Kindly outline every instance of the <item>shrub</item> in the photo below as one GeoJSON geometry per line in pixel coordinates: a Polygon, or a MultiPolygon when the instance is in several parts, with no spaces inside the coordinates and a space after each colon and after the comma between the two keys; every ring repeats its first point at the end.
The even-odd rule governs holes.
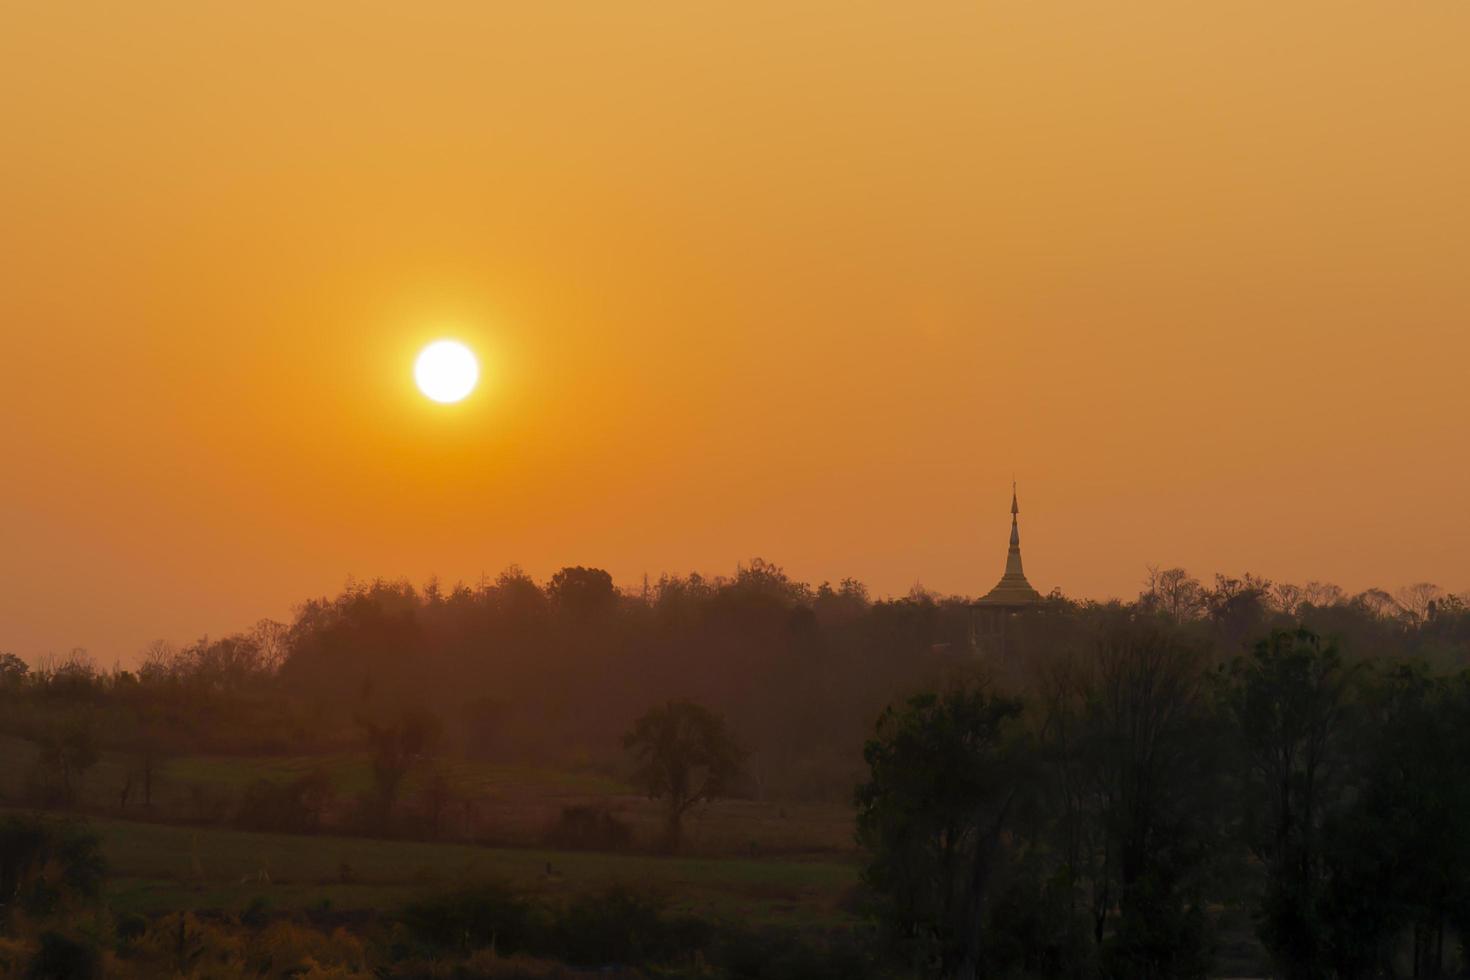
{"type": "Polygon", "coordinates": [[[116,935],[120,945],[127,945],[135,942],[145,935],[149,927],[148,919],[140,913],[130,912],[118,917],[115,926],[116,935]]]}
{"type": "Polygon", "coordinates": [[[274,970],[283,976],[351,977],[368,975],[365,949],[360,939],[340,927],[329,934],[318,930],[284,921],[275,921],[268,926],[246,946],[245,963],[260,976],[274,970]]]}
{"type": "MultiPolygon", "coordinates": [[[[463,888],[413,903],[401,914],[400,923],[412,939],[433,951],[489,950],[497,955],[526,954],[552,957],[579,966],[666,963],[712,946],[712,931],[707,924],[691,918],[667,916],[665,903],[654,895],[619,886],[575,897],[563,905],[549,906],[527,899],[502,883],[488,882],[463,888]]],[[[412,945],[396,944],[401,957],[413,955],[412,945]]]]}
{"type": "Polygon", "coordinates": [[[18,814],[0,820],[0,925],[7,923],[13,908],[18,908],[32,918],[43,919],[64,910],[68,905],[92,901],[98,898],[105,869],[98,838],[78,823],[53,821],[18,814]]]}
{"type": "Polygon", "coordinates": [[[331,780],[324,770],[318,768],[299,778],[284,784],[265,779],[257,779],[248,786],[240,804],[236,819],[240,826],[253,830],[300,833],[311,833],[320,829],[324,813],[333,795],[331,780]]]}
{"type": "Polygon", "coordinates": [[[661,896],[614,884],[607,889],[574,898],[555,915],[551,946],[544,951],[578,965],[588,966],[662,964],[690,957],[712,945],[713,931],[708,923],[688,916],[672,916],[667,913],[667,903],[661,896]]]}
{"type": "Polygon", "coordinates": [[[621,886],[614,886],[604,891],[575,898],[559,912],[554,929],[556,951],[570,962],[583,965],[628,964],[663,958],[670,953],[670,932],[663,916],[663,903],[650,895],[637,893],[621,886]]]}
{"type": "Polygon", "coordinates": [[[542,839],[548,846],[571,850],[620,851],[628,848],[632,840],[632,832],[629,826],[610,812],[605,806],[591,805],[577,805],[563,808],[559,817],[547,830],[542,839]]]}
{"type": "Polygon", "coordinates": [[[644,974],[627,971],[589,971],[572,968],[560,962],[522,955],[502,956],[491,950],[477,950],[462,962],[450,963],[439,961],[412,960],[399,963],[382,976],[396,980],[642,980],[644,974]]]}
{"type": "Polygon", "coordinates": [[[22,940],[0,936],[0,977],[11,977],[20,976],[23,966],[29,960],[33,950],[31,944],[22,940]]]}
{"type": "Polygon", "coordinates": [[[1024,865],[995,899],[984,952],[984,963],[990,975],[1058,978],[1096,976],[1096,964],[1092,962],[1091,924],[1077,907],[1070,880],[1061,874],[1044,880],[1040,868],[1024,865]]]}
{"type": "Polygon", "coordinates": [[[401,921],[415,939],[436,948],[469,950],[485,947],[508,953],[528,950],[535,946],[542,932],[541,916],[532,904],[508,885],[500,882],[483,882],[412,903],[403,912],[401,921]]]}
{"type": "Polygon", "coordinates": [[[759,978],[763,980],[860,980],[885,976],[872,949],[858,937],[845,933],[831,935],[820,940],[789,930],[768,929],[759,931],[736,931],[724,935],[718,954],[718,962],[731,976],[759,978]]]}
{"type": "Polygon", "coordinates": [[[261,928],[268,924],[271,918],[271,904],[269,899],[265,896],[256,895],[251,900],[240,916],[241,924],[251,928],[261,928]]]}
{"type": "Polygon", "coordinates": [[[96,946],[86,941],[49,930],[40,936],[39,948],[26,974],[31,980],[85,980],[102,976],[102,957],[96,946]]]}
{"type": "Polygon", "coordinates": [[[144,934],[136,938],[121,952],[118,958],[132,970],[117,971],[124,976],[193,976],[206,967],[217,971],[214,975],[229,976],[223,968],[226,964],[243,964],[243,944],[238,936],[222,924],[200,921],[192,913],[169,913],[152,920],[144,934]]]}

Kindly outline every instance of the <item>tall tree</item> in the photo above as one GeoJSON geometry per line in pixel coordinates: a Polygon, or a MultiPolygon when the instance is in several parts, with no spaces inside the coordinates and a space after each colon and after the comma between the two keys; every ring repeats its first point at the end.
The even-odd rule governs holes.
{"type": "Polygon", "coordinates": [[[381,829],[389,828],[392,821],[392,812],[408,775],[435,750],[440,739],[441,727],[438,718],[424,708],[402,709],[393,721],[383,722],[359,716],[359,722],[366,732],[371,752],[371,766],[374,782],[374,793],[369,799],[371,820],[381,829]]]}
{"type": "Polygon", "coordinates": [[[1227,700],[1248,768],[1247,840],[1267,871],[1268,883],[1261,910],[1261,936],[1286,980],[1320,976],[1324,968],[1325,938],[1318,908],[1323,887],[1321,829],[1333,789],[1337,752],[1343,733],[1349,679],[1334,646],[1305,629],[1276,632],[1232,665],[1227,700]]]}
{"type": "Polygon", "coordinates": [[[547,594],[558,607],[566,612],[573,622],[583,622],[594,621],[616,607],[618,595],[609,572],[600,569],[575,566],[562,568],[553,575],[547,586],[547,594]]]}
{"type": "Polygon", "coordinates": [[[48,797],[69,804],[75,802],[77,781],[101,759],[101,753],[95,722],[91,712],[85,709],[77,709],[61,717],[45,732],[40,740],[38,762],[54,781],[50,788],[43,790],[48,797]]]}
{"type": "Polygon", "coordinates": [[[19,688],[24,682],[29,672],[28,664],[18,656],[12,653],[6,652],[0,654],[0,690],[19,688]]]}
{"type": "Polygon", "coordinates": [[[683,817],[696,805],[724,796],[744,770],[745,753],[729,731],[723,718],[698,704],[686,701],[671,701],[646,711],[624,737],[624,746],[636,759],[632,781],[652,799],[666,800],[665,847],[672,853],[681,845],[683,817]]]}
{"type": "Polygon", "coordinates": [[[978,975],[985,950],[984,925],[1003,836],[1021,788],[1022,756],[1018,749],[1021,702],[975,687],[915,696],[901,709],[888,708],[879,719],[875,736],[864,749],[870,778],[857,792],[859,838],[872,856],[865,878],[883,898],[886,922],[893,940],[916,967],[968,980],[978,975]]]}
{"type": "Polygon", "coordinates": [[[1351,726],[1355,775],[1351,793],[1324,826],[1323,862],[1327,881],[1322,910],[1330,953],[1328,965],[1336,976],[1352,979],[1388,975],[1406,939],[1412,976],[1445,976],[1447,934],[1466,935],[1470,922],[1470,826],[1463,817],[1470,808],[1470,675],[1434,679],[1422,667],[1401,665],[1376,677],[1366,688],[1359,709],[1359,723],[1351,726]]]}
{"type": "Polygon", "coordinates": [[[1218,852],[1220,797],[1217,725],[1207,687],[1203,650],[1155,623],[1120,621],[1105,629],[1098,640],[1092,672],[1082,687],[1080,746],[1092,815],[1102,833],[1101,880],[1095,888],[1094,922],[1104,972],[1107,976],[1149,978],[1201,976],[1210,964],[1204,888],[1218,852]]]}
{"type": "Polygon", "coordinates": [[[1183,623],[1197,618],[1205,610],[1207,594],[1205,588],[1183,568],[1161,569],[1157,566],[1148,566],[1144,590],[1139,596],[1140,605],[1160,612],[1175,623],[1183,623]]]}

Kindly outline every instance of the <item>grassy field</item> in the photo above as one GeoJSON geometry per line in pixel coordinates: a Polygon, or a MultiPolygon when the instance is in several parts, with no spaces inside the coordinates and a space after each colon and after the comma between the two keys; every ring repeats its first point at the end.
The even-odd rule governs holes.
{"type": "MultiPolygon", "coordinates": [[[[249,832],[232,827],[239,800],[250,783],[262,779],[285,783],[318,768],[327,774],[343,811],[372,786],[368,759],[352,754],[294,757],[177,757],[165,760],[156,774],[153,809],[142,810],[134,757],[110,751],[77,783],[78,806],[101,837],[110,869],[109,900],[115,911],[153,913],[181,910],[239,912],[263,901],[269,908],[355,914],[392,909],[421,894],[481,879],[498,879],[551,899],[618,883],[662,890],[677,909],[711,918],[757,923],[834,924],[848,919],[841,904],[858,879],[850,807],[727,800],[702,808],[686,821],[686,857],[549,851],[538,846],[544,832],[566,806],[594,803],[607,808],[634,831],[635,847],[651,845],[661,831],[662,809],[606,773],[503,766],[450,758],[438,762],[456,791],[458,843],[437,843],[325,835],[287,835],[249,832]],[[121,792],[132,772],[134,785],[124,805],[121,792]]],[[[0,806],[25,806],[38,748],[29,741],[0,735],[0,806]]],[[[409,785],[401,806],[413,807],[415,786],[409,785]]]]}
{"type": "Polygon", "coordinates": [[[261,899],[276,909],[311,909],[346,913],[390,909],[424,892],[482,879],[499,879],[531,892],[555,897],[619,883],[666,892],[676,908],[714,918],[749,922],[834,923],[847,919],[841,902],[859,878],[853,861],[767,860],[600,854],[321,836],[276,835],[95,818],[88,823],[99,834],[110,869],[109,902],[116,911],[159,912],[177,910],[240,912],[261,899]]]}
{"type": "MultiPolygon", "coordinates": [[[[290,780],[318,768],[325,770],[340,794],[357,795],[370,789],[372,781],[369,760],[362,754],[340,754],[332,755],[252,757],[186,756],[165,761],[161,774],[164,785],[183,786],[201,785],[236,793],[256,779],[290,780]]],[[[500,795],[605,796],[630,793],[630,789],[620,781],[599,773],[505,766],[451,759],[441,764],[458,790],[473,798],[493,798],[500,795]]]]}
{"type": "MultiPolygon", "coordinates": [[[[136,759],[110,750],[77,784],[78,807],[92,814],[220,826],[231,822],[246,786],[260,778],[284,783],[319,768],[327,774],[337,796],[336,815],[339,820],[372,783],[368,758],[357,753],[291,757],[191,756],[164,759],[156,775],[151,812],[142,811],[136,759]],[[121,793],[134,773],[126,805],[121,793]]],[[[467,841],[523,847],[535,845],[565,807],[593,803],[606,807],[633,830],[636,844],[649,847],[659,836],[662,817],[658,804],[640,797],[618,779],[596,771],[504,766],[470,760],[444,759],[437,762],[455,790],[450,833],[467,841]]],[[[722,801],[692,814],[686,829],[686,850],[697,855],[759,857],[775,855],[847,858],[854,850],[852,809],[840,804],[722,801]]],[[[0,735],[0,800],[19,805],[28,801],[27,782],[38,752],[33,742],[0,735]]],[[[405,789],[404,807],[412,808],[418,780],[412,777],[405,789]]]]}

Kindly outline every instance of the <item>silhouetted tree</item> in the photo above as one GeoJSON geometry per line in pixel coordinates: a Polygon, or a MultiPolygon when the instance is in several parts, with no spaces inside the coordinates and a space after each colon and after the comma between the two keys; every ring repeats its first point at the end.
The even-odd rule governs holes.
{"type": "Polygon", "coordinates": [[[984,923],[1002,838],[1021,786],[1022,758],[1015,743],[1022,706],[1018,700],[993,695],[981,688],[956,689],[942,696],[926,694],[913,697],[902,710],[886,709],[864,751],[871,775],[857,793],[859,837],[872,857],[864,878],[884,899],[884,916],[891,937],[915,967],[969,980],[978,975],[985,949],[984,923]]]}
{"type": "Polygon", "coordinates": [[[1207,593],[1201,583],[1182,568],[1160,569],[1156,566],[1148,566],[1144,590],[1140,596],[1140,605],[1159,612],[1175,623],[1184,623],[1197,618],[1206,608],[1207,593]]]}
{"type": "Polygon", "coordinates": [[[316,767],[298,778],[282,783],[263,778],[253,781],[245,790],[236,818],[238,824],[249,829],[293,833],[314,833],[321,828],[324,815],[334,796],[334,787],[324,768],[316,767]]]}
{"type": "Polygon", "coordinates": [[[1413,625],[1421,624],[1429,619],[1438,602],[1445,598],[1444,590],[1432,583],[1422,582],[1399,588],[1393,597],[1403,616],[1413,625]]]}
{"type": "Polygon", "coordinates": [[[1094,913],[1103,973],[1114,977],[1167,978],[1202,976],[1210,963],[1204,888],[1219,848],[1220,786],[1219,732],[1206,684],[1203,650],[1169,631],[1148,623],[1122,621],[1105,628],[1097,643],[1092,671],[1083,684],[1078,745],[1104,847],[1094,913]]]}
{"type": "Polygon", "coordinates": [[[106,867],[97,837],[78,823],[49,820],[27,815],[7,815],[0,818],[0,932],[9,925],[15,912],[20,911],[33,920],[43,920],[66,913],[79,905],[92,902],[99,896],[106,867]]]}
{"type": "Polygon", "coordinates": [[[726,794],[743,771],[746,754],[728,730],[723,718],[698,704],[686,701],[671,701],[646,711],[624,737],[624,747],[635,759],[632,782],[652,799],[666,800],[665,848],[671,852],[680,848],[683,819],[687,812],[699,803],[711,801],[726,794]]]}
{"type": "Polygon", "coordinates": [[[1286,980],[1321,976],[1325,965],[1325,933],[1319,910],[1323,886],[1321,825],[1330,803],[1346,708],[1348,676],[1333,645],[1324,645],[1310,630],[1282,631],[1257,644],[1250,655],[1236,660],[1230,671],[1231,686],[1227,699],[1248,767],[1247,791],[1252,805],[1245,810],[1247,840],[1267,870],[1268,882],[1261,910],[1261,937],[1286,980]]]}
{"type": "Polygon", "coordinates": [[[29,667],[26,662],[12,652],[0,653],[0,692],[18,690],[24,683],[29,671],[29,667]]]}
{"type": "Polygon", "coordinates": [[[403,709],[392,722],[380,722],[364,717],[358,720],[366,732],[371,752],[371,766],[374,790],[369,800],[372,820],[379,829],[389,829],[392,821],[392,812],[406,778],[437,746],[441,731],[438,719],[424,708],[403,709]]]}
{"type": "Polygon", "coordinates": [[[1270,597],[1273,584],[1268,580],[1249,574],[1238,579],[1217,573],[1214,587],[1204,593],[1206,612],[1224,649],[1232,653],[1243,649],[1251,638],[1260,634],[1266,623],[1270,609],[1270,597]]]}
{"type": "Polygon", "coordinates": [[[101,753],[94,719],[88,710],[75,710],[59,718],[44,732],[39,745],[38,763],[44,783],[43,793],[49,800],[70,804],[75,801],[77,781],[100,760],[101,753]]]}
{"type": "Polygon", "coordinates": [[[1412,976],[1444,976],[1447,934],[1454,930],[1463,939],[1470,924],[1470,826],[1463,815],[1470,810],[1470,675],[1433,679],[1422,667],[1402,665],[1383,673],[1365,688],[1351,747],[1354,774],[1350,793],[1326,822],[1322,833],[1326,884],[1319,910],[1330,951],[1325,958],[1333,974],[1349,980],[1390,975],[1406,934],[1412,976]]]}
{"type": "Polygon", "coordinates": [[[566,611],[573,621],[580,622],[595,620],[613,609],[617,601],[617,595],[610,574],[604,570],[577,566],[563,568],[554,574],[548,584],[547,592],[553,602],[566,611]]]}

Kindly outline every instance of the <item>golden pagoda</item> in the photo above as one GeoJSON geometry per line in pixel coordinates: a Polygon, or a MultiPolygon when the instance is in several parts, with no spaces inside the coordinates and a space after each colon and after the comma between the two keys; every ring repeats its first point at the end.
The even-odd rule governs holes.
{"type": "Polygon", "coordinates": [[[1013,495],[1011,508],[1012,524],[1008,554],[1004,573],[999,582],[985,595],[976,601],[976,605],[999,610],[1023,608],[1041,602],[1043,597],[1033,588],[1024,575],[1020,550],[1017,516],[1019,512],[1015,485],[1013,480],[1013,495]]]}

